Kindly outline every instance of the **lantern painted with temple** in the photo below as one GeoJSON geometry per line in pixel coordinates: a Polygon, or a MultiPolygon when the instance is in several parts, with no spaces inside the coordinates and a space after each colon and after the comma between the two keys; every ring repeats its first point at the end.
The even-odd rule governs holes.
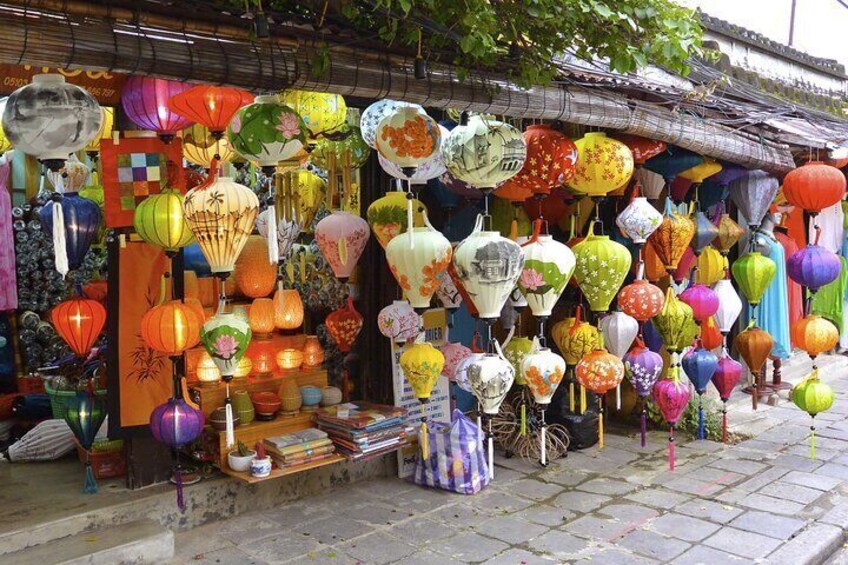
{"type": "Polygon", "coordinates": [[[578,157],[574,175],[568,182],[569,186],[578,193],[593,196],[602,196],[627,183],[632,176],[634,167],[633,154],[627,146],[619,141],[608,137],[603,132],[590,132],[575,142],[578,153],[578,157]]]}
{"type": "Polygon", "coordinates": [[[631,255],[625,246],[613,241],[607,235],[599,236],[594,234],[594,222],[590,224],[588,236],[573,248],[576,259],[576,265],[574,275],[581,290],[588,301],[593,311],[606,311],[621,286],[631,266],[631,255]]]}
{"type": "Polygon", "coordinates": [[[139,236],[146,242],[164,249],[167,254],[172,255],[182,248],[193,242],[194,236],[185,221],[183,210],[183,197],[178,191],[171,189],[164,189],[158,194],[149,195],[136,206],[134,217],[134,227],[139,236]]]}
{"type": "Polygon", "coordinates": [[[367,243],[370,233],[370,229],[367,222],[363,218],[349,212],[337,211],[324,218],[315,227],[315,240],[324,257],[330,265],[335,276],[344,281],[350,277],[367,243]]]}
{"type": "Polygon", "coordinates": [[[234,115],[242,107],[253,102],[254,96],[247,91],[232,87],[228,87],[208,85],[197,85],[171,96],[168,102],[168,108],[173,112],[191,121],[202,125],[209,129],[212,136],[220,139],[234,115]]]}
{"type": "Polygon", "coordinates": [[[341,352],[349,352],[353,344],[361,331],[363,324],[363,320],[362,316],[355,308],[352,298],[348,295],[345,305],[329,314],[326,319],[325,323],[328,332],[341,352]]]}
{"type": "Polygon", "coordinates": [[[789,204],[799,207],[813,214],[817,214],[822,210],[839,202],[846,194],[846,179],[842,171],[821,162],[811,161],[789,172],[785,177],[783,183],[783,194],[789,204]]]}
{"type": "Polygon", "coordinates": [[[191,125],[192,120],[173,111],[169,107],[169,101],[174,96],[192,88],[191,84],[183,82],[151,77],[137,76],[130,76],[126,81],[121,91],[121,104],[125,114],[132,122],[142,129],[156,132],[161,139],[167,143],[174,138],[177,133],[191,125]]]}
{"type": "Polygon", "coordinates": [[[521,132],[512,126],[503,122],[488,119],[473,114],[466,125],[460,125],[452,129],[442,148],[442,152],[448,172],[455,178],[481,190],[490,190],[516,175],[522,168],[526,160],[527,148],[521,132]]]}
{"type": "Polygon", "coordinates": [[[807,245],[789,256],[786,263],[787,274],[794,281],[801,285],[806,287],[812,292],[816,292],[822,287],[835,280],[841,272],[842,264],[838,256],[827,248],[817,245],[807,245]]]}
{"type": "Polygon", "coordinates": [[[751,305],[758,305],[775,276],[778,267],[771,258],[764,256],[759,251],[751,251],[733,263],[731,269],[734,278],[743,294],[751,305]]]}
{"type": "Polygon", "coordinates": [[[72,351],[80,356],[86,356],[99,336],[106,321],[106,309],[97,301],[80,297],[75,297],[58,303],[51,312],[51,321],[60,337],[69,345],[72,351]]]}

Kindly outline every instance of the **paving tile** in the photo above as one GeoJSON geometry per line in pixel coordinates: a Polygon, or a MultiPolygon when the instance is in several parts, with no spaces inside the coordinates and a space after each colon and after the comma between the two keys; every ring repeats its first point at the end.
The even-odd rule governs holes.
{"type": "Polygon", "coordinates": [[[751,559],[759,559],[765,557],[781,544],[779,540],[758,534],[724,526],[716,533],[702,542],[704,545],[751,559]]]}
{"type": "Polygon", "coordinates": [[[532,501],[497,490],[489,490],[487,493],[477,496],[475,501],[479,509],[490,514],[504,514],[522,510],[532,505],[532,501]]]}
{"type": "Polygon", "coordinates": [[[580,472],[564,467],[553,468],[549,467],[548,469],[536,475],[539,479],[564,486],[571,487],[575,486],[588,479],[593,475],[589,473],[580,472]]]}
{"type": "Polygon", "coordinates": [[[586,538],[611,542],[631,531],[632,530],[620,522],[607,518],[600,518],[596,516],[590,515],[574,520],[565,525],[564,530],[574,535],[586,538]]]}
{"type": "Polygon", "coordinates": [[[833,463],[826,463],[814,471],[818,474],[842,480],[848,480],[848,466],[840,465],[833,463]]]}
{"type": "Polygon", "coordinates": [[[214,522],[187,531],[175,532],[174,536],[175,558],[188,562],[196,556],[226,548],[235,547],[233,542],[219,535],[219,532],[224,523],[222,522],[214,522]]]}
{"type": "Polygon", "coordinates": [[[574,559],[588,546],[588,542],[568,533],[556,530],[550,530],[541,536],[535,539],[532,545],[534,551],[542,552],[551,556],[560,562],[574,559]]]}
{"type": "Polygon", "coordinates": [[[365,563],[372,563],[376,565],[380,565],[400,560],[413,554],[417,550],[414,546],[403,542],[382,532],[377,532],[337,546],[341,551],[365,563]]]}
{"type": "Polygon", "coordinates": [[[667,510],[690,499],[689,496],[659,488],[649,488],[634,493],[628,494],[625,498],[641,504],[647,505],[667,510]]]}
{"type": "Polygon", "coordinates": [[[710,484],[725,485],[729,485],[737,482],[746,477],[746,475],[724,469],[720,469],[709,466],[696,469],[686,474],[687,477],[694,479],[703,481],[710,484]]]}
{"type": "Polygon", "coordinates": [[[484,561],[491,558],[507,549],[508,545],[500,541],[485,537],[473,532],[466,532],[444,540],[440,540],[430,544],[429,549],[441,554],[465,561],[484,561]]]}
{"type": "MultiPolygon", "coordinates": [[[[840,452],[834,449],[826,449],[817,445],[816,454],[817,459],[821,461],[833,461],[842,464],[846,464],[845,462],[837,461],[836,460],[840,454],[840,452]]],[[[805,443],[797,445],[790,446],[783,451],[783,453],[796,455],[804,457],[809,457],[809,445],[805,443]]]]}
{"type": "Polygon", "coordinates": [[[506,489],[511,493],[536,501],[541,501],[552,497],[560,493],[564,490],[562,486],[557,484],[544,482],[530,478],[524,478],[510,483],[506,489]]]}
{"type": "Polygon", "coordinates": [[[560,495],[552,502],[555,506],[576,512],[585,513],[593,511],[611,500],[610,497],[598,494],[589,493],[578,491],[570,491],[560,495]]]}
{"type": "Polygon", "coordinates": [[[328,517],[332,514],[330,510],[330,506],[297,502],[292,504],[287,504],[276,509],[263,511],[261,514],[278,524],[284,529],[293,528],[309,522],[328,517]]]}
{"type": "Polygon", "coordinates": [[[818,460],[814,460],[809,457],[805,457],[800,455],[782,454],[771,461],[771,465],[778,467],[784,467],[792,470],[810,472],[822,466],[822,462],[818,460]]]}
{"type": "Polygon", "coordinates": [[[516,548],[511,548],[495,557],[485,561],[485,565],[552,565],[554,562],[550,559],[536,555],[525,550],[516,548]]]}
{"type": "Polygon", "coordinates": [[[268,562],[262,560],[254,557],[235,547],[231,547],[203,554],[192,558],[190,562],[194,565],[217,565],[235,563],[247,565],[268,565],[268,562]]]}
{"type": "Polygon", "coordinates": [[[726,470],[744,475],[753,475],[762,471],[768,467],[765,464],[750,460],[731,458],[723,458],[710,463],[709,467],[726,470]]]}
{"type": "Polygon", "coordinates": [[[753,561],[719,550],[705,546],[699,545],[693,547],[682,555],[670,562],[673,565],[742,565],[753,564],[753,561]]]}
{"type": "Polygon", "coordinates": [[[723,489],[723,485],[701,480],[691,478],[687,476],[681,476],[663,481],[663,486],[672,490],[694,495],[700,497],[706,497],[715,494],[723,489]]]}
{"type": "MultiPolygon", "coordinates": [[[[361,565],[361,561],[352,557],[333,547],[326,547],[319,550],[311,551],[291,561],[285,561],[285,565],[361,565]]],[[[220,565],[229,562],[221,562],[220,565]]]]}
{"type": "Polygon", "coordinates": [[[588,556],[584,559],[577,561],[578,564],[587,565],[652,565],[660,563],[658,561],[619,549],[613,548],[606,548],[588,556]]]}
{"type": "Polygon", "coordinates": [[[282,533],[284,529],[281,525],[274,521],[259,513],[250,513],[228,519],[221,527],[218,532],[218,535],[238,545],[252,542],[268,536],[282,533]]]}
{"type": "Polygon", "coordinates": [[[517,519],[550,527],[557,527],[563,525],[575,517],[575,513],[565,509],[546,505],[539,504],[511,515],[517,519]]]}
{"type": "Polygon", "coordinates": [[[789,515],[796,515],[804,509],[804,505],[783,499],[762,495],[758,493],[752,493],[737,501],[739,505],[758,510],[780,514],[789,515]]]}
{"type": "Polygon", "coordinates": [[[393,506],[375,501],[370,504],[356,508],[355,511],[348,514],[349,518],[377,526],[392,525],[409,518],[409,512],[404,508],[400,508],[396,505],[393,506]]]}
{"type": "Polygon", "coordinates": [[[579,490],[585,491],[597,494],[616,496],[621,496],[636,490],[639,486],[624,481],[605,478],[597,478],[585,482],[576,487],[579,490]]]}
{"type": "Polygon", "coordinates": [[[636,504],[610,504],[599,509],[595,514],[603,515],[624,522],[641,524],[659,515],[658,511],[650,507],[636,504]]]}
{"type": "Polygon", "coordinates": [[[327,545],[332,545],[344,542],[366,534],[373,530],[373,526],[368,524],[348,519],[340,519],[337,517],[331,517],[306,524],[294,531],[302,534],[308,538],[327,545]]]}
{"type": "Polygon", "coordinates": [[[422,544],[447,538],[457,534],[460,530],[457,526],[422,518],[415,518],[398,524],[387,530],[387,533],[405,542],[415,544],[422,544]]]}
{"type": "Polygon", "coordinates": [[[743,512],[743,510],[730,505],[714,502],[707,500],[692,500],[676,507],[674,510],[679,513],[707,520],[721,524],[725,524],[743,512]]]}
{"type": "Polygon", "coordinates": [[[827,511],[824,515],[819,518],[820,522],[838,526],[844,529],[848,529],[848,500],[837,504],[831,509],[827,511]]]}
{"type": "Polygon", "coordinates": [[[739,529],[783,540],[789,539],[807,525],[807,521],[786,516],[780,516],[772,513],[757,511],[748,511],[731,521],[729,525],[739,529]]]}
{"type": "Polygon", "coordinates": [[[796,537],[785,544],[769,556],[767,563],[776,565],[795,564],[816,564],[821,563],[835,552],[843,544],[844,534],[842,529],[836,526],[825,524],[813,524],[796,537]]]}
{"type": "Polygon", "coordinates": [[[240,549],[259,561],[271,564],[282,563],[296,557],[324,549],[317,541],[298,534],[291,532],[264,538],[240,545],[240,549]]]}
{"type": "Polygon", "coordinates": [[[480,523],[473,525],[473,529],[480,533],[506,542],[510,544],[516,544],[528,542],[548,531],[547,527],[535,524],[531,524],[511,516],[498,516],[480,523]]]}
{"type": "Polygon", "coordinates": [[[636,530],[621,539],[618,543],[619,546],[624,547],[645,556],[662,561],[667,561],[676,557],[691,547],[690,544],[677,539],[665,537],[653,532],[641,530],[636,530]]]}
{"type": "Polygon", "coordinates": [[[805,505],[811,503],[823,495],[823,492],[815,489],[798,485],[794,485],[778,481],[767,485],[757,492],[777,498],[782,498],[805,505]]]}
{"type": "MultiPolygon", "coordinates": [[[[436,564],[441,565],[450,565],[469,562],[467,561],[457,559],[444,555],[438,554],[428,550],[419,550],[419,551],[403,559],[402,565],[432,565],[436,564]]],[[[363,565],[362,563],[358,563],[355,565],[363,565]]]]}
{"type": "Polygon", "coordinates": [[[704,539],[718,530],[720,526],[710,522],[696,518],[680,514],[672,513],[668,513],[654,520],[649,524],[648,528],[652,531],[689,542],[698,542],[704,539]]]}
{"type": "Polygon", "coordinates": [[[769,484],[774,481],[779,479],[791,471],[789,468],[783,467],[769,467],[769,468],[757,474],[752,478],[737,485],[737,488],[750,492],[754,492],[769,484]]]}
{"type": "Polygon", "coordinates": [[[487,519],[490,515],[482,510],[475,502],[475,505],[471,505],[460,503],[438,509],[427,514],[426,518],[442,523],[462,528],[466,527],[470,524],[478,522],[487,519]]]}

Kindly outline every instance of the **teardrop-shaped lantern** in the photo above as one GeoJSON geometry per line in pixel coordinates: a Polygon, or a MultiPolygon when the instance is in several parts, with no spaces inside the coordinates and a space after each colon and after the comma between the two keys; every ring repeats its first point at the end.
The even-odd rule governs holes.
{"type": "Polygon", "coordinates": [[[759,373],[771,353],[774,344],[774,340],[768,332],[756,326],[752,326],[737,334],[734,342],[737,350],[751,372],[755,374],[759,373]]]}
{"type": "Polygon", "coordinates": [[[634,318],[640,322],[644,322],[656,316],[662,309],[664,302],[664,295],[661,289],[644,279],[638,279],[621,289],[618,296],[618,305],[624,313],[634,318]]]}
{"type": "MultiPolygon", "coordinates": [[[[298,169],[285,173],[291,183],[291,190],[294,197],[294,207],[295,219],[303,232],[312,232],[312,223],[316,213],[327,196],[327,184],[321,177],[310,171],[303,169],[298,169]]],[[[277,198],[275,202],[277,219],[287,217],[285,207],[285,199],[277,198]]]]}
{"type": "Polygon", "coordinates": [[[811,161],[791,171],[785,176],[783,184],[783,195],[791,205],[799,207],[814,214],[839,202],[845,196],[846,188],[846,179],[842,171],[821,162],[811,161]]]}
{"type": "Polygon", "coordinates": [[[238,365],[245,353],[252,337],[249,321],[235,312],[226,312],[220,311],[204,323],[200,331],[200,341],[218,368],[224,380],[229,380],[235,375],[238,365]]]}
{"type": "Polygon", "coordinates": [[[525,356],[521,364],[521,373],[534,398],[535,402],[544,406],[548,405],[564,376],[566,368],[566,364],[562,357],[554,353],[548,348],[538,348],[525,356]]]}
{"type": "Polygon", "coordinates": [[[86,356],[98,338],[106,320],[106,309],[97,301],[79,297],[75,297],[58,303],[51,312],[51,322],[59,335],[78,356],[86,356]]]}
{"type": "Polygon", "coordinates": [[[520,385],[525,385],[527,384],[521,371],[522,363],[525,357],[533,348],[533,341],[528,338],[523,336],[517,337],[513,336],[510,340],[503,348],[503,352],[505,357],[513,366],[516,371],[516,383],[520,385]]]}
{"type": "Polygon", "coordinates": [[[808,287],[811,292],[816,292],[822,287],[835,280],[841,272],[842,264],[838,256],[827,248],[817,245],[807,245],[789,256],[786,263],[787,273],[792,280],[803,286],[808,287]]]}
{"type": "Polygon", "coordinates": [[[428,223],[425,216],[426,227],[417,228],[399,235],[391,240],[386,248],[386,257],[391,271],[413,308],[428,308],[433,295],[440,285],[438,276],[447,269],[452,257],[452,247],[448,239],[428,223]]]}
{"type": "Polygon", "coordinates": [[[418,401],[425,402],[429,400],[433,389],[442,371],[445,361],[444,355],[429,342],[415,343],[407,347],[400,357],[399,364],[418,401]]]}
{"type": "Polygon", "coordinates": [[[134,124],[143,129],[156,132],[159,137],[167,142],[172,139],[180,131],[190,126],[193,121],[170,110],[168,106],[169,101],[173,96],[192,88],[191,84],[183,82],[151,77],[137,76],[130,76],[125,82],[121,91],[121,104],[125,114],[134,124]]]}
{"type": "Polygon", "coordinates": [[[742,365],[733,359],[724,351],[718,362],[717,366],[712,378],[712,381],[719,393],[720,398],[724,403],[728,400],[733,390],[740,380],[742,372],[742,365]]]}
{"type": "Polygon", "coordinates": [[[633,174],[634,166],[633,156],[629,148],[619,141],[608,137],[603,132],[589,132],[575,142],[578,152],[578,159],[574,175],[568,184],[575,192],[592,196],[602,196],[627,183],[633,174]]]}
{"type": "Polygon", "coordinates": [[[315,240],[322,254],[329,264],[337,278],[346,281],[352,273],[367,243],[370,233],[370,229],[367,222],[357,215],[343,211],[336,211],[319,221],[315,228],[315,240]]]}
{"type": "Polygon", "coordinates": [[[703,157],[689,150],[676,146],[668,146],[667,150],[647,160],[644,165],[646,169],[660,175],[665,179],[666,183],[671,183],[678,174],[703,162],[703,157]]]}
{"type": "Polygon", "coordinates": [[[185,221],[183,211],[183,197],[178,191],[171,189],[164,189],[158,194],[149,195],[136,206],[134,217],[134,226],[137,233],[146,242],[164,249],[166,253],[173,254],[183,247],[192,243],[194,238],[192,233],[185,221]]]}
{"type": "Polygon", "coordinates": [[[635,344],[623,358],[625,374],[639,397],[646,398],[650,395],[654,385],[662,374],[664,364],[662,356],[645,347],[640,339],[635,344]]]}
{"type": "Polygon", "coordinates": [[[698,333],[698,328],[694,321],[692,307],[678,299],[670,286],[666,292],[665,300],[662,311],[653,318],[653,324],[670,352],[679,352],[690,345],[698,333]]]}
{"type": "Polygon", "coordinates": [[[186,194],[183,204],[184,217],[210,266],[212,273],[228,273],[233,271],[237,259],[252,232],[259,209],[259,200],[252,190],[228,177],[218,177],[209,185],[203,185],[191,190],[186,194]]]}
{"type": "Polygon", "coordinates": [[[39,216],[43,230],[53,236],[54,250],[60,249],[58,246],[64,243],[64,250],[67,263],[65,267],[61,266],[58,252],[56,264],[57,268],[64,275],[68,269],[76,269],[82,266],[85,256],[98,233],[102,217],[100,207],[92,201],[82,197],[77,193],[67,193],[61,196],[54,194],[54,199],[45,204],[39,212],[39,216]],[[54,223],[58,218],[61,222],[54,223]]]}
{"type": "Polygon", "coordinates": [[[733,263],[731,268],[734,279],[747,300],[752,305],[758,305],[775,276],[777,267],[773,260],[756,251],[751,251],[733,263]]]}
{"type": "MultiPolygon", "coordinates": [[[[367,209],[366,217],[373,233],[385,251],[389,242],[396,236],[406,232],[407,228],[407,193],[400,191],[391,191],[373,202],[367,209]]],[[[419,200],[413,199],[412,203],[413,209],[413,226],[420,229],[425,226],[423,214],[427,210],[419,200]]]]}
{"type": "Polygon", "coordinates": [[[711,286],[724,278],[726,269],[728,264],[726,259],[717,249],[712,246],[707,246],[701,251],[696,263],[697,267],[695,275],[695,281],[700,284],[711,286]]]}
{"type": "Polygon", "coordinates": [[[704,393],[717,368],[718,360],[716,356],[708,350],[702,347],[697,347],[684,356],[681,362],[683,369],[699,395],[704,393]]]}
{"type": "Polygon", "coordinates": [[[605,345],[611,353],[620,358],[623,358],[630,348],[639,333],[639,325],[637,320],[623,312],[616,311],[601,319],[600,324],[600,329],[603,336],[605,345]]]}
{"type": "Polygon", "coordinates": [[[758,227],[777,193],[779,188],[779,181],[768,173],[761,170],[752,170],[745,176],[729,184],[730,197],[748,221],[749,225],[753,227],[758,227]]]}
{"type": "Polygon", "coordinates": [[[742,310],[743,306],[742,302],[732,283],[729,279],[722,279],[715,284],[713,289],[718,299],[718,308],[713,316],[715,322],[722,334],[727,335],[732,329],[742,310]]]}
{"type": "Polygon", "coordinates": [[[616,218],[616,224],[621,230],[623,234],[637,244],[643,244],[660,225],[663,221],[663,215],[652,206],[644,196],[635,196],[628,205],[616,218]]]}
{"type": "Polygon", "coordinates": [[[269,262],[268,247],[267,242],[259,236],[250,236],[237,260],[234,271],[234,277],[236,285],[240,292],[249,298],[258,298],[268,296],[274,289],[277,278],[277,262],[269,262]]]}
{"type": "Polygon", "coordinates": [[[383,308],[379,313],[377,319],[378,327],[382,335],[391,339],[396,342],[401,343],[414,339],[420,332],[421,321],[419,316],[408,302],[404,300],[396,300],[390,305],[383,308]]]}
{"type": "Polygon", "coordinates": [[[680,294],[680,299],[691,307],[695,321],[700,323],[717,313],[719,306],[719,299],[715,292],[708,286],[701,284],[696,284],[689,287],[680,294]]]}
{"type": "Polygon", "coordinates": [[[652,392],[653,398],[665,420],[670,426],[668,449],[669,468],[673,472],[675,465],[674,428],[681,417],[691,397],[691,390],[688,383],[682,382],[679,374],[680,366],[673,366],[669,371],[669,378],[659,380],[655,385],[652,392]]]}
{"type": "Polygon", "coordinates": [[[694,220],[695,228],[695,232],[691,242],[692,250],[698,255],[718,237],[719,229],[703,212],[699,211],[696,215],[694,220]]]}
{"type": "Polygon", "coordinates": [[[723,336],[716,323],[713,317],[708,317],[701,325],[701,330],[700,337],[702,344],[706,349],[713,350],[723,346],[723,336]]]}
{"type": "Polygon", "coordinates": [[[469,120],[467,125],[460,125],[452,129],[442,148],[445,164],[450,174],[455,178],[481,190],[488,190],[513,177],[519,172],[525,163],[527,150],[524,139],[520,131],[508,124],[499,121],[486,119],[478,115],[474,115],[469,120]]]}
{"type": "Polygon", "coordinates": [[[440,150],[442,133],[438,123],[419,106],[399,106],[387,113],[379,123],[375,135],[375,143],[377,151],[386,159],[400,167],[410,177],[415,168],[432,159],[440,150]]]}
{"type": "Polygon", "coordinates": [[[489,415],[496,415],[507,393],[513,384],[515,377],[515,372],[513,367],[500,351],[500,347],[496,345],[497,353],[493,354],[484,354],[478,358],[470,357],[473,361],[468,365],[466,370],[469,387],[479,403],[483,413],[489,415]]]}
{"type": "Polygon", "coordinates": [[[576,262],[574,254],[570,248],[554,239],[549,235],[537,235],[522,247],[524,258],[524,266],[518,281],[518,288],[525,297],[533,315],[539,317],[546,317],[551,315],[554,306],[561,295],[573,273],[576,262]]]}
{"type": "Polygon", "coordinates": [[[722,255],[726,256],[732,248],[740,239],[745,233],[744,229],[726,213],[721,215],[718,225],[718,235],[714,241],[714,245],[722,255]]]}
{"type": "Polygon", "coordinates": [[[660,225],[648,239],[669,273],[675,270],[686,249],[689,245],[695,232],[695,225],[690,218],[671,210],[670,201],[667,201],[666,212],[660,225]]]}
{"type": "Polygon", "coordinates": [[[581,290],[588,301],[593,311],[606,311],[622,284],[630,268],[632,259],[630,252],[621,244],[610,240],[609,236],[599,236],[594,234],[594,222],[590,224],[588,236],[574,248],[576,263],[574,275],[581,290]]]}
{"type": "Polygon", "coordinates": [[[836,347],[839,341],[839,332],[835,325],[826,319],[814,313],[792,324],[791,331],[792,343],[806,352],[813,360],[820,354],[826,352],[836,347]]]}
{"type": "Polygon", "coordinates": [[[351,296],[348,296],[344,305],[338,309],[330,313],[325,320],[325,324],[328,332],[335,343],[339,350],[346,353],[350,351],[363,326],[364,321],[362,316],[356,309],[351,296]]]}
{"type": "MultiPolygon", "coordinates": [[[[555,188],[567,183],[574,174],[578,156],[577,146],[563,133],[545,124],[527,126],[523,136],[527,149],[527,156],[521,171],[509,181],[510,184],[517,185],[528,190],[530,194],[548,194],[555,188]]],[[[505,197],[500,194],[496,191],[498,197],[505,197]]]]}
{"type": "Polygon", "coordinates": [[[239,109],[229,122],[227,129],[227,138],[232,148],[242,157],[263,167],[268,167],[267,172],[272,173],[274,168],[281,162],[293,159],[305,149],[308,130],[300,116],[291,108],[279,102],[277,96],[265,95],[256,97],[253,102],[239,109]]]}

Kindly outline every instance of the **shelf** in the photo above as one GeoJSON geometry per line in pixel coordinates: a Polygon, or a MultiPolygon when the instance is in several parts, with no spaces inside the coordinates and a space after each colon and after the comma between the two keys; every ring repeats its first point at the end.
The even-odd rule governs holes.
{"type": "Polygon", "coordinates": [[[328,458],[285,469],[277,468],[273,468],[269,476],[260,478],[251,476],[250,471],[239,472],[233,471],[225,464],[221,466],[221,471],[228,475],[249,483],[256,483],[282,477],[348,460],[345,456],[334,452],[334,454],[328,458]]]}
{"type": "MultiPolygon", "coordinates": [[[[255,420],[249,424],[235,427],[234,432],[236,442],[241,441],[251,449],[258,442],[270,437],[303,430],[314,427],[313,423],[314,411],[300,411],[296,416],[286,417],[279,415],[272,421],[261,421],[255,420]]],[[[221,469],[227,467],[227,453],[233,449],[226,446],[226,432],[214,430],[210,425],[204,431],[204,446],[213,451],[221,469]]]]}

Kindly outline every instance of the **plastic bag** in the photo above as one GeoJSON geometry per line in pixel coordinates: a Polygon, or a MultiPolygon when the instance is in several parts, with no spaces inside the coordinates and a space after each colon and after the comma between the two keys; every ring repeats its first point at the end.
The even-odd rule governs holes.
{"type": "Polygon", "coordinates": [[[426,460],[419,456],[415,464],[413,479],[416,484],[464,494],[475,494],[489,484],[490,480],[484,445],[484,434],[476,425],[459,410],[454,410],[451,424],[440,422],[428,423],[429,456],[426,460]]]}

